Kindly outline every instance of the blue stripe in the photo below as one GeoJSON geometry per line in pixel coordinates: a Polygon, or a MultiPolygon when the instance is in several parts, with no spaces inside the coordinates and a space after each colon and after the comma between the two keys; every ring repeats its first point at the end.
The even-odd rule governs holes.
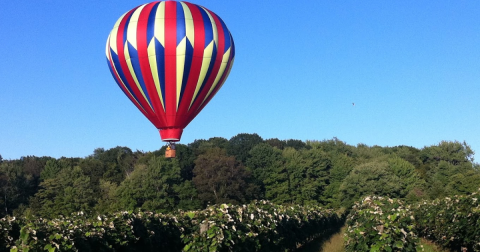
{"type": "Polygon", "coordinates": [[[123,35],[123,44],[125,47],[125,45],[127,41],[127,35],[129,23],[132,16],[133,11],[134,12],[133,10],[130,14],[130,17],[129,15],[125,24],[123,35]]]}
{"type": "Polygon", "coordinates": [[[187,84],[188,78],[192,63],[193,59],[193,50],[194,52],[193,46],[188,38],[186,40],[186,52],[184,69],[182,83],[180,95],[179,100],[179,104],[181,103],[183,95],[184,92],[187,84]]]}
{"type": "Polygon", "coordinates": [[[220,21],[222,28],[224,32],[224,36],[225,44],[224,52],[223,53],[227,52],[231,45],[230,37],[231,35],[225,24],[221,18],[217,16],[217,17],[220,21]]]}
{"type": "Polygon", "coordinates": [[[154,110],[144,81],[141,70],[140,63],[137,50],[129,43],[128,42],[128,47],[130,58],[133,68],[136,77],[149,103],[153,110],[154,110]]]}
{"type": "Polygon", "coordinates": [[[231,51],[230,60],[234,58],[233,57],[235,56],[235,46],[233,38],[231,35],[232,34],[230,34],[229,38],[230,36],[231,46],[231,51]]]}
{"type": "Polygon", "coordinates": [[[176,43],[177,47],[178,45],[182,39],[186,37],[186,27],[184,13],[183,7],[181,3],[177,1],[176,6],[176,21],[177,19],[176,26],[176,43]]]}
{"type": "MultiPolygon", "coordinates": [[[[214,44],[213,49],[212,56],[209,67],[206,74],[205,78],[199,89],[198,94],[200,94],[205,86],[205,85],[209,79],[210,76],[212,72],[213,67],[215,63],[217,52],[217,46],[215,45],[214,44]]],[[[194,103],[199,96],[199,95],[197,95],[194,100],[194,103]]]]}
{"type": "Polygon", "coordinates": [[[158,6],[161,3],[159,2],[160,3],[156,3],[149,14],[147,28],[147,45],[149,44],[151,40],[154,36],[155,23],[155,19],[158,6]]]}
{"type": "Polygon", "coordinates": [[[160,85],[161,95],[160,93],[165,105],[165,49],[157,39],[155,39],[155,52],[157,67],[158,74],[160,85]]]}
{"type": "Polygon", "coordinates": [[[213,66],[214,66],[217,55],[218,49],[217,50],[217,45],[214,44],[213,49],[212,56],[208,70],[206,76],[202,85],[200,89],[202,89],[205,85],[209,78],[212,72],[213,66]]]}
{"type": "Polygon", "coordinates": [[[204,24],[205,40],[205,48],[208,46],[213,39],[213,31],[212,24],[208,15],[203,8],[199,7],[198,8],[202,16],[204,24]]]}
{"type": "MultiPolygon", "coordinates": [[[[135,94],[132,89],[128,83],[126,77],[125,79],[125,75],[122,70],[122,65],[121,67],[120,62],[118,59],[118,55],[114,52],[112,48],[110,48],[110,55],[112,55],[112,59],[115,69],[120,77],[120,78],[125,85],[125,86],[135,99],[136,100],[138,101],[138,97],[135,96],[135,94]]],[[[115,76],[116,76],[114,71],[113,70],[112,66],[110,66],[110,62],[108,62],[108,66],[110,67],[110,71],[112,71],[112,75],[115,76]]],[[[117,82],[117,83],[120,87],[121,84],[117,82]]],[[[113,78],[116,80],[117,80],[117,78],[113,78]]]]}
{"type": "MultiPolygon", "coordinates": [[[[129,97],[129,96],[126,91],[122,88],[122,84],[118,82],[117,78],[114,78],[114,80],[115,80],[117,84],[125,95],[128,97],[129,97]]],[[[112,72],[112,76],[115,76],[115,74],[113,70],[111,64],[110,66],[110,62],[109,61],[108,64],[111,74],[112,72]]],[[[142,105],[137,102],[134,103],[138,104],[143,110],[145,110],[142,105]]],[[[107,60],[108,61],[108,57],[107,60]]],[[[134,95],[133,97],[135,97],[134,95]]]]}

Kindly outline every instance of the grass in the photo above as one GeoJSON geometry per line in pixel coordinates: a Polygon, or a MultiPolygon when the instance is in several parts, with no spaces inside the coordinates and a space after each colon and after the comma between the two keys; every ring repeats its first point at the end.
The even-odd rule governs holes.
{"type": "MultiPolygon", "coordinates": [[[[423,245],[423,252],[449,252],[449,250],[445,250],[441,248],[435,244],[429,241],[422,238],[420,242],[420,245],[423,245]]],[[[418,248],[417,251],[422,251],[421,248],[418,248]]]]}
{"type": "Polygon", "coordinates": [[[345,251],[344,246],[344,240],[343,235],[346,229],[346,225],[337,232],[328,237],[323,238],[325,239],[320,238],[313,241],[307,244],[300,249],[299,252],[343,252],[345,251]]]}
{"type": "MultiPolygon", "coordinates": [[[[321,238],[315,240],[305,245],[297,251],[300,252],[345,252],[344,243],[344,234],[346,227],[344,226],[337,232],[330,236],[323,239],[321,238]]],[[[421,239],[419,248],[417,248],[417,251],[430,252],[449,252],[449,250],[445,250],[441,248],[435,244],[425,239],[421,239]],[[423,247],[423,251],[422,249],[421,245],[423,247]]]]}

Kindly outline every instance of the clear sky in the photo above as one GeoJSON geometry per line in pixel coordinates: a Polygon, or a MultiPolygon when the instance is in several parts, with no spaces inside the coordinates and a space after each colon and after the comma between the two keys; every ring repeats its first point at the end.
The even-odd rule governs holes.
{"type": "MultiPolygon", "coordinates": [[[[181,143],[187,144],[196,140],[219,136],[229,139],[239,133],[256,133],[265,138],[321,140],[336,137],[350,145],[364,144],[386,146],[406,145],[421,148],[445,141],[466,141],[474,151],[480,152],[480,1],[430,1],[422,0],[383,1],[318,1],[252,1],[191,0],[216,13],[224,20],[232,34],[236,45],[236,58],[230,76],[220,91],[184,131],[181,143]]],[[[16,159],[27,155],[59,157],[84,157],[92,154],[95,148],[125,146],[133,150],[152,151],[163,146],[158,132],[118,88],[107,67],[105,52],[106,39],[115,22],[123,13],[145,2],[134,0],[77,1],[42,0],[38,1],[3,1],[0,5],[0,152],[4,159],[16,159]]]]}

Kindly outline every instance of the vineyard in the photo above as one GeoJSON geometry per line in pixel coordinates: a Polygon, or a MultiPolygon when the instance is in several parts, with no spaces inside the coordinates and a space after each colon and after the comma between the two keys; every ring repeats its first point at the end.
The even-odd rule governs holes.
{"type": "Polygon", "coordinates": [[[255,134],[239,134],[231,139],[215,138],[196,141],[188,145],[177,145],[176,150],[181,159],[166,159],[164,148],[154,152],[133,151],[126,147],[116,147],[108,150],[96,149],[92,155],[84,158],[24,157],[18,160],[0,160],[0,251],[209,251],[297,251],[320,252],[307,249],[320,241],[327,241],[335,233],[335,244],[344,251],[428,251],[430,244],[454,251],[480,251],[479,193],[480,181],[480,165],[473,162],[473,152],[466,143],[445,142],[419,150],[412,147],[351,146],[337,139],[305,142],[298,140],[263,139],[255,134]]]}
{"type": "MultiPolygon", "coordinates": [[[[223,204],[209,207],[200,211],[179,211],[172,214],[165,214],[150,212],[120,212],[110,215],[88,216],[81,212],[66,217],[50,220],[41,218],[35,219],[7,217],[0,220],[0,251],[156,251],[159,247],[164,251],[293,251],[312,240],[329,234],[343,225],[345,221],[344,216],[333,211],[319,207],[294,205],[290,206],[278,205],[265,201],[257,201],[247,205],[237,205],[223,204]]],[[[446,248],[454,250],[480,251],[480,194],[474,193],[468,196],[458,196],[406,205],[400,200],[377,196],[367,197],[354,205],[346,219],[347,230],[345,236],[345,251],[420,251],[419,237],[424,237],[446,248]]]]}
{"type": "Polygon", "coordinates": [[[201,211],[178,212],[173,214],[162,214],[150,212],[121,212],[108,216],[88,217],[81,212],[68,217],[51,220],[41,219],[28,220],[8,217],[1,220],[1,251],[157,251],[158,247],[165,251],[291,251],[310,240],[328,233],[331,229],[340,227],[343,223],[342,217],[330,210],[326,210],[319,207],[288,206],[276,205],[266,201],[258,201],[247,205],[235,206],[224,204],[210,207],[201,211]]]}
{"type": "Polygon", "coordinates": [[[360,202],[356,203],[347,219],[348,230],[346,234],[346,244],[347,251],[416,251],[419,247],[419,237],[423,237],[453,251],[480,251],[480,193],[474,193],[467,196],[456,196],[422,202],[410,205],[405,205],[399,200],[380,197],[367,197],[360,202]]]}

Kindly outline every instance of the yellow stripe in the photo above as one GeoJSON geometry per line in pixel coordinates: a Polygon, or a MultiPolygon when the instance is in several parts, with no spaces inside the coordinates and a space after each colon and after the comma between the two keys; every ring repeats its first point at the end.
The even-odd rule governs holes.
{"type": "MultiPolygon", "coordinates": [[[[227,71],[227,72],[224,79],[223,80],[223,81],[218,88],[218,90],[222,88],[222,87],[229,75],[233,65],[234,61],[234,59],[232,59],[230,67],[227,71]]],[[[201,107],[206,100],[205,98],[203,102],[202,100],[202,105],[199,106],[199,108],[201,107]]],[[[208,96],[207,97],[208,99],[208,96]]]]}
{"type": "Polygon", "coordinates": [[[164,48],[165,46],[165,2],[161,1],[157,9],[157,11],[155,15],[155,22],[154,35],[164,48]]]}
{"type": "Polygon", "coordinates": [[[136,50],[137,48],[137,41],[136,37],[137,33],[137,28],[139,16],[142,10],[146,4],[144,4],[136,9],[132,14],[129,21],[128,25],[127,34],[127,40],[136,50]]]}
{"type": "Polygon", "coordinates": [[[115,53],[118,54],[117,47],[117,37],[118,29],[122,20],[124,17],[128,12],[124,14],[116,21],[116,22],[110,34],[110,46],[115,53]]]}
{"type": "MultiPolygon", "coordinates": [[[[129,90],[126,86],[124,82],[123,82],[121,78],[118,78],[118,82],[119,80],[120,84],[124,87],[125,92],[126,92],[135,100],[131,101],[135,103],[144,111],[145,111],[142,106],[135,97],[129,90]]],[[[118,77],[119,75],[118,70],[116,68],[114,64],[111,64],[111,66],[113,70],[116,74],[118,77]]],[[[111,60],[111,55],[110,53],[107,55],[109,60],[111,60]]],[[[115,76],[114,77],[117,81],[117,78],[115,76]]]]}
{"type": "Polygon", "coordinates": [[[209,17],[209,19],[210,19],[213,31],[213,35],[215,43],[215,47],[216,45],[218,50],[218,32],[217,27],[215,21],[211,15],[206,9],[202,7],[205,11],[209,17]]]}
{"type": "Polygon", "coordinates": [[[158,67],[156,58],[155,45],[155,38],[152,38],[151,42],[149,44],[147,49],[149,57],[150,68],[155,85],[157,93],[161,102],[164,112],[165,108],[162,94],[160,86],[160,82],[158,72],[158,67]]]}
{"type": "Polygon", "coordinates": [[[213,90],[214,90],[222,76],[225,70],[228,63],[228,60],[230,56],[230,49],[228,49],[226,53],[223,56],[221,65],[216,77],[213,84],[210,89],[208,93],[205,97],[202,103],[206,101],[210,95],[213,90]]]}
{"type": "Polygon", "coordinates": [[[202,61],[201,71],[199,77],[194,94],[191,101],[189,108],[191,107],[194,101],[205,78],[208,70],[208,68],[212,59],[211,59],[213,52],[213,40],[204,50],[204,55],[202,61]]]}
{"type": "Polygon", "coordinates": [[[189,41],[190,41],[193,47],[194,44],[194,24],[192,15],[190,10],[186,4],[182,2],[180,2],[182,5],[184,12],[185,21],[186,31],[186,35],[189,41]]]}
{"type": "Polygon", "coordinates": [[[109,60],[110,58],[110,39],[111,33],[110,33],[107,39],[106,48],[105,50],[106,56],[109,60]]]}
{"type": "Polygon", "coordinates": [[[176,85],[177,109],[178,109],[180,98],[184,70],[185,64],[186,44],[186,38],[183,38],[178,45],[176,49],[176,85]]]}
{"type": "MultiPolygon", "coordinates": [[[[152,106],[149,102],[149,101],[146,97],[145,92],[144,94],[143,90],[140,85],[134,70],[133,66],[131,62],[131,59],[129,54],[128,45],[126,44],[124,48],[125,49],[124,51],[126,62],[127,64],[132,77],[133,78],[136,85],[139,90],[147,103],[148,103],[151,108],[153,109],[152,106]]],[[[128,42],[129,41],[125,42],[128,43],[128,42]]]]}

